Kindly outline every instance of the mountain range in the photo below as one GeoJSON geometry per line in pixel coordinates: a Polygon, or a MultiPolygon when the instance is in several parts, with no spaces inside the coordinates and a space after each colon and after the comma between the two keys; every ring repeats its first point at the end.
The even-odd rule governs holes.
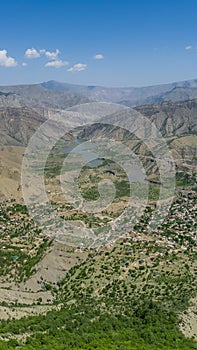
{"type": "Polygon", "coordinates": [[[31,85],[27,85],[5,86],[0,86],[0,107],[24,107],[39,108],[39,109],[43,108],[65,109],[73,106],[79,104],[90,102],[89,98],[86,97],[79,94],[65,91],[58,91],[45,88],[43,84],[35,84],[31,85]]]}
{"type": "Polygon", "coordinates": [[[134,106],[145,104],[160,103],[166,101],[179,101],[188,100],[192,99],[197,98],[197,79],[193,79],[195,80],[191,80],[166,84],[143,87],[133,87],[113,88],[98,86],[91,86],[77,85],[65,83],[61,83],[56,81],[50,81],[42,83],[41,85],[48,89],[55,91],[68,91],[66,92],[81,94],[89,98],[97,101],[117,103],[133,107],[134,106]]]}
{"type": "Polygon", "coordinates": [[[0,86],[0,107],[17,107],[21,106],[36,107],[55,108],[66,108],[78,104],[93,101],[111,102],[133,107],[145,104],[156,104],[168,101],[183,101],[197,98],[197,79],[177,82],[167,84],[163,84],[144,87],[112,87],[92,86],[78,85],[53,81],[44,82],[39,84],[9,86],[0,86]]]}

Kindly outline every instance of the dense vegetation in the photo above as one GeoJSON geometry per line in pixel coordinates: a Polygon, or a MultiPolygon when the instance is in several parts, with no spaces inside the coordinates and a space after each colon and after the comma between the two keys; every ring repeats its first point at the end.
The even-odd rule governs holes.
{"type": "Polygon", "coordinates": [[[13,338],[6,344],[0,343],[1,350],[14,349],[18,346],[25,350],[41,349],[54,350],[73,349],[77,350],[82,349],[91,349],[106,350],[110,349],[129,350],[176,350],[189,350],[197,348],[194,341],[186,339],[177,328],[176,324],[176,316],[174,312],[165,310],[162,306],[150,300],[139,300],[139,304],[136,305],[134,301],[130,300],[130,306],[125,314],[120,313],[114,315],[101,311],[101,306],[93,300],[87,297],[77,305],[62,308],[62,310],[50,312],[46,316],[42,316],[26,318],[13,322],[1,322],[0,331],[1,335],[12,334],[13,338]],[[26,334],[25,344],[21,345],[16,336],[24,333],[26,334]]]}

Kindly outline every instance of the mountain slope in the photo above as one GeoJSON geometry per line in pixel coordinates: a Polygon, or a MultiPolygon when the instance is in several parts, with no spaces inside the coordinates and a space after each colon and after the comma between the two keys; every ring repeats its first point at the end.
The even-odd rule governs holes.
{"type": "MultiPolygon", "coordinates": [[[[197,172],[197,115],[197,100],[190,100],[192,101],[176,102],[166,102],[156,105],[148,105],[136,107],[136,110],[155,124],[157,128],[165,139],[175,163],[178,183],[181,184],[185,182],[184,179],[187,173],[189,177],[189,183],[194,184],[196,180],[197,172]]],[[[129,125],[132,130],[132,124],[136,121],[131,110],[125,110],[120,113],[109,116],[107,120],[103,118],[103,123],[99,123],[88,126],[80,133],[79,138],[89,140],[93,139],[107,138],[126,143],[141,160],[147,175],[150,178],[159,176],[158,168],[156,164],[155,159],[150,151],[146,146],[145,142],[133,135],[129,133],[129,125]],[[126,117],[125,129],[113,126],[114,119],[121,120],[121,126],[125,117],[126,117]]],[[[144,121],[144,125],[140,125],[140,133],[145,133],[144,137],[150,137],[151,133],[151,124],[147,126],[146,119],[144,121]]]]}
{"type": "Polygon", "coordinates": [[[158,130],[162,133],[163,137],[168,137],[173,135],[176,136],[188,134],[197,134],[197,99],[195,100],[179,102],[167,102],[160,104],[154,105],[147,105],[138,107],[135,109],[143,115],[147,117],[154,122],[158,130]]]}
{"type": "Polygon", "coordinates": [[[40,84],[33,85],[27,85],[5,86],[0,86],[0,107],[23,107],[23,106],[35,108],[44,108],[65,109],[72,106],[83,103],[89,102],[89,99],[79,94],[62,91],[63,92],[57,91],[53,91],[46,88],[40,84]]]}
{"type": "MultiPolygon", "coordinates": [[[[40,275],[40,294],[44,291],[52,294],[55,301],[47,315],[33,316],[15,320],[1,321],[0,326],[0,338],[5,341],[0,344],[1,348],[7,350],[19,347],[25,350],[36,349],[43,349],[58,350],[62,349],[105,350],[111,349],[134,350],[187,350],[196,349],[196,342],[192,339],[185,338],[178,328],[185,329],[182,313],[186,315],[186,311],[190,303],[190,299],[196,295],[196,238],[194,234],[196,195],[194,191],[181,191],[176,197],[166,221],[151,235],[147,233],[148,219],[153,211],[148,206],[140,222],[131,231],[129,227],[121,239],[97,250],[90,250],[87,259],[70,268],[65,277],[56,283],[47,283],[40,275]],[[182,218],[180,221],[180,207],[182,211],[182,218]]],[[[78,256],[78,262],[84,253],[81,249],[75,250],[70,249],[69,255],[78,256]]],[[[25,305],[7,304],[18,313],[25,305]]],[[[34,307],[40,306],[40,297],[34,307]]],[[[63,256],[65,246],[60,247],[63,256]]],[[[187,325],[192,331],[192,326],[187,325]]]]}
{"type": "Polygon", "coordinates": [[[19,146],[26,145],[29,139],[37,129],[46,119],[39,113],[34,109],[28,107],[24,107],[12,108],[0,108],[0,144],[2,145],[19,146]]]}

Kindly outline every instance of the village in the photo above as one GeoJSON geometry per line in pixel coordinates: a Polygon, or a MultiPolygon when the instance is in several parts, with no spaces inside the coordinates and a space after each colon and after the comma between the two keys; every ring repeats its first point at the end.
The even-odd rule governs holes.
{"type": "MultiPolygon", "coordinates": [[[[197,253],[197,235],[196,216],[197,208],[195,191],[189,190],[182,190],[177,193],[176,198],[170,208],[164,221],[158,224],[158,216],[154,217],[154,206],[149,205],[144,210],[143,214],[135,224],[131,219],[131,215],[127,213],[128,217],[124,216],[123,223],[121,217],[116,220],[108,215],[102,216],[86,215],[78,213],[63,216],[64,211],[68,212],[69,205],[60,204],[56,204],[57,211],[61,217],[77,226],[79,233],[81,225],[90,228],[94,227],[99,238],[88,247],[83,244],[80,240],[80,234],[76,245],[70,248],[76,251],[98,251],[110,248],[116,245],[116,241],[122,241],[128,253],[132,244],[144,244],[144,252],[146,252],[149,246],[154,244],[156,249],[155,256],[148,257],[153,261],[158,255],[162,259],[163,254],[159,249],[164,248],[170,254],[175,254],[179,252],[186,253],[186,252],[197,253]],[[151,225],[154,226],[150,231],[151,225]]],[[[36,272],[36,264],[42,259],[48,248],[54,241],[58,242],[58,234],[50,237],[48,233],[48,229],[42,231],[33,221],[29,215],[27,209],[24,205],[18,204],[13,200],[2,202],[0,208],[0,246],[1,262],[0,266],[1,278],[11,279],[19,282],[29,277],[36,272]]],[[[140,260],[140,264],[146,263],[147,257],[140,260]]],[[[161,208],[160,216],[163,215],[162,210],[166,210],[161,208]]]]}
{"type": "Polygon", "coordinates": [[[1,264],[0,262],[1,282],[5,279],[8,281],[21,282],[29,277],[35,271],[34,266],[39,262],[50,243],[48,238],[41,231],[32,220],[29,215],[26,206],[21,204],[17,204],[14,200],[10,200],[0,203],[0,246],[1,264]]]}

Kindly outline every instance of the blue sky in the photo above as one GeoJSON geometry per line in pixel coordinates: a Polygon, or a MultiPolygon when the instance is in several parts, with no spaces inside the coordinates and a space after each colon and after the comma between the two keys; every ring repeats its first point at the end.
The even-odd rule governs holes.
{"type": "Polygon", "coordinates": [[[0,38],[0,85],[27,83],[36,83],[53,79],[60,81],[79,84],[113,86],[143,86],[197,78],[197,0],[191,0],[94,0],[64,0],[51,1],[47,0],[18,0],[0,1],[0,21],[1,25],[0,38]]]}

